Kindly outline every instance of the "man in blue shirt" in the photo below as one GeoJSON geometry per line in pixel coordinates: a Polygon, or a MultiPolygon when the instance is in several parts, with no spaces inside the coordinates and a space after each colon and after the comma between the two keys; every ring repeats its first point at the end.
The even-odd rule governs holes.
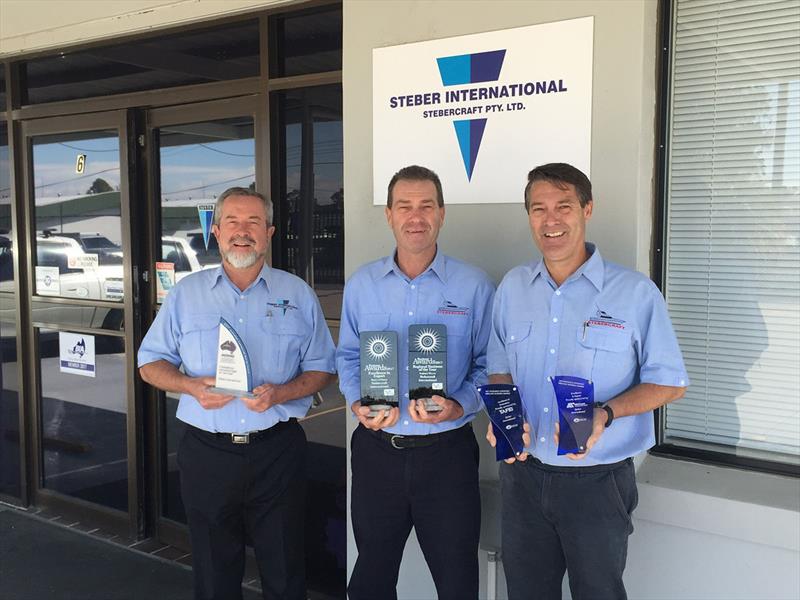
{"type": "Polygon", "coordinates": [[[142,379],[163,390],[181,394],[176,417],[188,425],[178,448],[182,495],[190,530],[196,599],[221,600],[240,599],[246,534],[254,546],[265,599],[306,599],[303,512],[305,489],[305,435],[296,420],[308,412],[313,394],[333,381],[335,350],[316,295],[300,278],[265,265],[266,252],[274,231],[271,201],[247,188],[231,188],[220,195],[215,208],[213,230],[224,262],[219,268],[197,272],[183,279],[171,290],[141,345],[138,356],[142,379]],[[220,318],[224,318],[235,330],[251,357],[254,400],[214,393],[220,318]]]}
{"type": "MultiPolygon", "coordinates": [[[[585,228],[594,211],[591,184],[581,171],[565,163],[540,165],[529,173],[524,197],[532,236],[544,259],[512,269],[501,282],[494,301],[492,330],[488,352],[490,383],[514,383],[519,387],[528,421],[526,439],[528,454],[501,465],[503,559],[510,600],[560,599],[563,576],[567,570],[573,600],[625,599],[626,595],[622,579],[637,494],[632,457],[655,444],[653,410],[682,396],[689,381],[662,295],[647,277],[604,260],[596,246],[585,242],[585,228]],[[584,453],[558,455],[559,411],[552,381],[553,376],[574,376],[594,383],[595,402],[592,429],[584,453]]],[[[495,441],[490,428],[487,437],[493,446],[495,441]]]]}
{"type": "Polygon", "coordinates": [[[348,586],[351,600],[395,600],[398,574],[404,547],[413,526],[432,575],[439,599],[467,600],[478,597],[478,569],[477,558],[480,524],[480,502],[478,482],[478,449],[470,423],[482,406],[475,387],[486,381],[485,351],[490,325],[489,313],[494,289],[484,272],[441,253],[436,243],[445,215],[441,184],[435,172],[413,165],[398,171],[390,181],[385,215],[398,245],[394,255],[366,264],[353,274],[345,288],[337,360],[341,389],[360,423],[352,437],[351,518],[359,554],[348,586]],[[400,406],[371,417],[369,407],[361,406],[359,332],[380,330],[397,332],[400,406]],[[447,397],[433,395],[432,399],[442,410],[427,411],[422,400],[409,400],[408,370],[409,326],[415,324],[445,324],[447,332],[447,397]]]}

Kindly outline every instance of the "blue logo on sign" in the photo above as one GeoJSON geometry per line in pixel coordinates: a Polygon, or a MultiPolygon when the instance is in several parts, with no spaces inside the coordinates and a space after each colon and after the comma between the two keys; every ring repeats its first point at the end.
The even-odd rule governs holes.
{"type": "MultiPolygon", "coordinates": [[[[437,58],[437,62],[443,86],[449,86],[498,81],[506,52],[506,49],[499,50],[437,58]]],[[[457,120],[453,122],[467,177],[471,181],[487,120],[486,118],[475,119],[457,120]]]]}

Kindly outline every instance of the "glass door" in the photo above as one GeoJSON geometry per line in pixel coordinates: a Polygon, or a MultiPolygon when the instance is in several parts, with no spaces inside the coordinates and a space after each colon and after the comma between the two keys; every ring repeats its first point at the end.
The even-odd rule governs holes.
{"type": "MultiPolygon", "coordinates": [[[[147,301],[148,326],[152,321],[170,287],[192,273],[217,267],[221,262],[216,240],[211,231],[211,216],[216,198],[225,189],[234,186],[257,189],[257,166],[263,158],[255,140],[257,125],[255,100],[250,97],[149,111],[147,119],[148,160],[152,167],[150,175],[150,205],[153,209],[148,246],[151,258],[148,268],[153,274],[147,301]]],[[[180,493],[177,459],[177,446],[183,431],[183,424],[175,417],[180,395],[153,390],[151,440],[152,470],[155,474],[153,507],[156,518],[156,535],[167,544],[188,548],[186,517],[180,493]]]]}
{"type": "Polygon", "coordinates": [[[129,121],[125,111],[33,121],[22,124],[25,149],[27,282],[30,295],[28,376],[36,393],[28,395],[34,420],[33,443],[34,455],[33,502],[90,522],[104,522],[106,526],[135,536],[140,528],[140,489],[137,473],[137,433],[134,335],[134,316],[138,306],[132,247],[131,183],[129,179],[129,121]]]}

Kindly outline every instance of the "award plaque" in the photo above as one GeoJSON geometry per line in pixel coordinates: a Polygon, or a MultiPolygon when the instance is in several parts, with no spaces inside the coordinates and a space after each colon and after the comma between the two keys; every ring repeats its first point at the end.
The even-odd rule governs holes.
{"type": "Polygon", "coordinates": [[[220,318],[216,375],[216,385],[208,390],[219,394],[231,395],[241,398],[257,398],[252,392],[252,374],[250,358],[244,343],[234,329],[224,318],[220,318]]]}
{"type": "Polygon", "coordinates": [[[524,450],[523,432],[524,414],[519,391],[516,385],[510,384],[490,384],[477,388],[489,416],[496,441],[496,461],[519,456],[524,450]]]}
{"type": "Polygon", "coordinates": [[[397,333],[393,331],[365,331],[360,333],[360,371],[361,404],[371,408],[370,416],[376,416],[380,411],[390,409],[399,406],[397,347],[397,333]]]}
{"type": "Polygon", "coordinates": [[[426,325],[411,325],[408,330],[409,350],[408,362],[409,368],[409,400],[423,400],[426,411],[431,412],[441,411],[442,407],[431,399],[434,394],[446,398],[447,364],[447,331],[445,325],[435,324],[426,325]]]}
{"type": "Polygon", "coordinates": [[[586,443],[592,432],[593,426],[594,404],[594,390],[592,382],[581,378],[568,376],[554,376],[552,381],[555,391],[559,412],[559,426],[560,430],[557,454],[562,455],[570,453],[581,454],[586,452],[586,443]]]}

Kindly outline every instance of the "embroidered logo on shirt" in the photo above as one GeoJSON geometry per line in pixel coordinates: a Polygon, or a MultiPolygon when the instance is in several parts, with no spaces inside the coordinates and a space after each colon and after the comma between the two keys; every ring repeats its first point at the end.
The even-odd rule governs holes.
{"type": "Polygon", "coordinates": [[[601,326],[610,327],[618,329],[624,329],[625,321],[614,317],[602,309],[598,309],[594,317],[587,320],[587,326],[601,326]]]}
{"type": "Polygon", "coordinates": [[[470,309],[467,307],[461,307],[449,301],[445,300],[444,304],[437,309],[437,314],[454,315],[458,315],[465,316],[469,313],[470,309]]]}
{"type": "MultiPolygon", "coordinates": [[[[288,310],[296,310],[299,308],[295,305],[291,304],[288,299],[283,299],[276,302],[267,302],[267,305],[274,308],[282,310],[282,314],[285,315],[288,310]]],[[[268,316],[269,316],[271,311],[268,311],[268,316]]]]}

